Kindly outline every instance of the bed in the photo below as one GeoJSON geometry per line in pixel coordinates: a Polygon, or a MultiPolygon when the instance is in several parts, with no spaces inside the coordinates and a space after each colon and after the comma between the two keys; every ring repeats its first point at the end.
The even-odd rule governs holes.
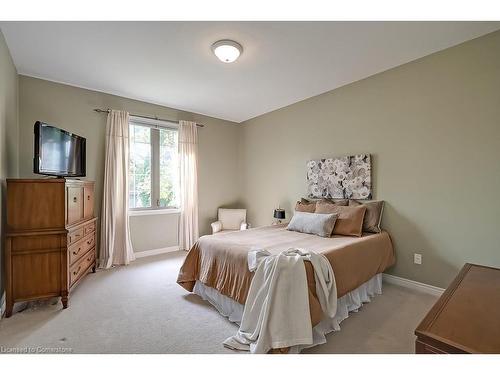
{"type": "MultiPolygon", "coordinates": [[[[328,238],[286,230],[286,225],[275,225],[213,235],[203,236],[195,244],[188,253],[178,275],[177,283],[190,292],[200,288],[220,294],[226,304],[233,301],[244,306],[253,275],[248,269],[247,255],[250,250],[265,249],[274,255],[290,248],[302,248],[324,254],[331,264],[335,275],[338,300],[352,291],[357,291],[362,287],[370,287],[375,277],[381,284],[381,273],[396,262],[390,235],[384,231],[375,234],[363,233],[362,237],[335,236],[328,238]]],[[[309,301],[312,325],[320,323],[323,317],[322,310],[316,295],[315,281],[312,267],[309,262],[305,262],[309,294],[309,301]]]]}

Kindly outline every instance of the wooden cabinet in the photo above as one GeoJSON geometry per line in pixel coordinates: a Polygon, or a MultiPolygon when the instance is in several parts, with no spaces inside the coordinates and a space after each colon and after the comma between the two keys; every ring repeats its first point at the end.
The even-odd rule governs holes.
{"type": "Polygon", "coordinates": [[[71,289],[91,270],[95,273],[96,261],[96,219],[94,215],[94,182],[90,181],[55,179],[7,179],[7,222],[5,256],[6,280],[6,317],[11,316],[14,303],[51,297],[60,296],[64,308],[68,307],[68,296],[71,289]]]}
{"type": "Polygon", "coordinates": [[[417,337],[415,345],[416,354],[475,353],[500,353],[500,321],[499,317],[500,301],[500,269],[467,263],[452,283],[446,290],[416,329],[415,333],[417,337]]]}

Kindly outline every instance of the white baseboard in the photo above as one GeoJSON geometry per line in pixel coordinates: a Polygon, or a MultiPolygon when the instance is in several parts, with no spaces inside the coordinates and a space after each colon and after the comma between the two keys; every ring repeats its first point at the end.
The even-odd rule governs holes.
{"type": "Polygon", "coordinates": [[[179,246],[172,246],[170,247],[169,247],[154,249],[143,251],[138,252],[134,253],[136,258],[139,258],[151,256],[161,254],[177,251],[179,250],[179,246]]]}
{"type": "Polygon", "coordinates": [[[400,286],[405,287],[422,292],[430,294],[437,296],[441,296],[445,289],[412,280],[403,278],[396,276],[383,273],[383,281],[387,282],[387,283],[400,286]]]}
{"type": "Polygon", "coordinates": [[[3,316],[6,308],[6,292],[4,291],[0,299],[0,318],[1,320],[3,316]]]}

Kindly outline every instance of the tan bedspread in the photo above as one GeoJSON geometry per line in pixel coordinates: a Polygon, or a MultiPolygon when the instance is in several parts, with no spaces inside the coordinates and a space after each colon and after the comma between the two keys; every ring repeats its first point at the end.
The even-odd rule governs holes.
{"type": "MultiPolygon", "coordinates": [[[[188,253],[179,273],[177,282],[188,291],[192,291],[197,280],[242,304],[245,303],[253,274],[248,270],[247,257],[248,252],[255,249],[264,249],[274,254],[290,248],[302,248],[324,254],[331,263],[336,281],[338,298],[355,289],[377,274],[382,272],[395,263],[395,258],[392,243],[387,232],[376,234],[365,234],[361,237],[334,236],[330,239],[286,230],[286,226],[280,225],[210,235],[201,237],[188,253]]],[[[322,315],[320,306],[316,296],[314,275],[311,263],[306,261],[306,268],[312,321],[317,324],[321,319],[322,315]]]]}

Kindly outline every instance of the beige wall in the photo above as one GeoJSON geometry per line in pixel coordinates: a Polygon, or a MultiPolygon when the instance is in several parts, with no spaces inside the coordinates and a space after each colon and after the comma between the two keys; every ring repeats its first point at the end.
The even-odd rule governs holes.
{"type": "Polygon", "coordinates": [[[144,251],[178,246],[178,229],[179,213],[170,213],[168,214],[142,216],[130,216],[130,223],[131,239],[134,251],[135,252],[139,252],[144,251]],[[165,230],[165,228],[169,228],[169,230],[165,230]]]}
{"type": "Polygon", "coordinates": [[[374,198],[387,201],[383,225],[390,233],[396,246],[397,264],[389,273],[442,287],[447,285],[465,261],[500,266],[500,31],[480,38],[256,118],[243,123],[241,158],[243,197],[249,209],[249,220],[254,226],[271,223],[273,209],[278,203],[285,207],[289,219],[295,201],[306,193],[305,162],[310,159],[370,152],[373,156],[374,198]],[[413,252],[423,253],[423,265],[413,265],[413,252]]]}
{"type": "Polygon", "coordinates": [[[3,35],[0,30],[0,185],[1,192],[0,207],[0,231],[1,235],[0,254],[0,304],[2,299],[4,282],[3,277],[3,258],[5,223],[5,179],[8,177],[17,177],[17,151],[16,153],[18,139],[17,135],[18,117],[18,77],[16,69],[13,63],[3,35]]]}
{"type": "MultiPolygon", "coordinates": [[[[210,222],[216,218],[217,206],[233,204],[238,200],[240,189],[236,182],[238,162],[236,157],[238,148],[238,127],[230,122],[115,96],[24,76],[20,76],[19,83],[19,173],[21,177],[32,177],[33,137],[33,125],[38,119],[73,132],[87,138],[87,177],[96,181],[96,212],[100,212],[103,176],[106,115],[93,112],[93,108],[104,108],[123,109],[135,114],[155,115],[162,118],[194,120],[205,125],[199,132],[199,216],[200,232],[204,234],[209,233],[210,222]]],[[[135,243],[140,245],[140,250],[149,250],[143,247],[152,245],[151,239],[143,237],[151,235],[151,231],[144,227],[156,222],[154,228],[165,228],[165,233],[159,236],[164,239],[165,243],[155,242],[153,246],[164,247],[171,246],[171,237],[176,235],[177,227],[175,220],[167,215],[158,215],[151,218],[144,216],[133,218],[131,237],[135,243]]]]}

